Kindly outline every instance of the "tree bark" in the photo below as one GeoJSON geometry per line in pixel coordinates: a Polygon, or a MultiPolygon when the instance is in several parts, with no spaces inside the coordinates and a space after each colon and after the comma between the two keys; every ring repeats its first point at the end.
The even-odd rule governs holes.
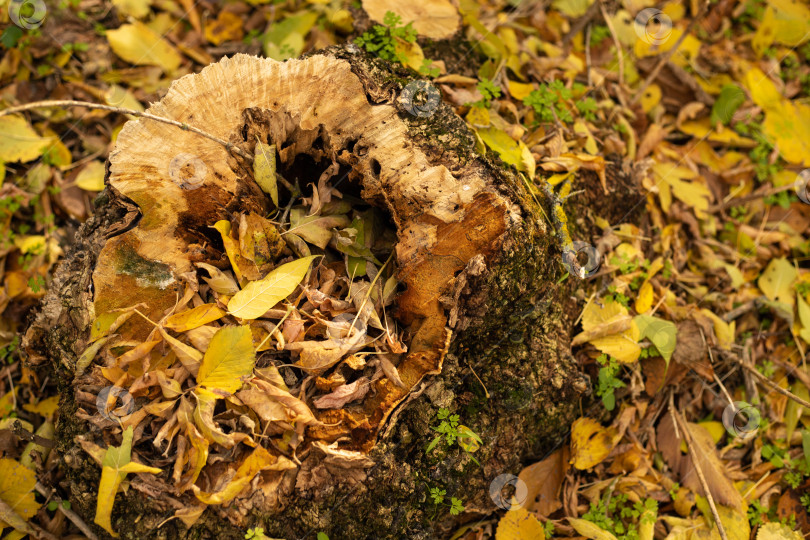
{"type": "MultiPolygon", "coordinates": [[[[117,495],[112,523],[123,538],[243,538],[247,527],[261,526],[269,537],[302,538],[323,530],[332,538],[444,538],[458,525],[496,509],[488,493],[493,479],[503,473],[517,474],[524,459],[541,456],[561,439],[590,389],[569,350],[570,335],[578,310],[572,292],[581,283],[573,277],[558,283],[564,273],[556,233],[523,180],[496,158],[476,153],[474,136],[448,106],[415,110],[403,91],[412,74],[370,57],[351,47],[330,49],[285,63],[239,55],[179,80],[149,112],[200,127],[250,154],[257,135],[277,141],[283,166],[294,167],[296,156],[307,154],[315,162],[339,161],[362,187],[362,198],[388,212],[399,234],[395,260],[406,289],[397,299],[397,319],[409,329],[408,354],[399,367],[405,390],[383,379],[359,408],[324,413],[320,420],[335,427],[313,431],[314,438],[366,459],[359,468],[313,444],[299,469],[289,471],[270,492],[255,481],[230,505],[209,507],[190,529],[173,516],[177,509],[197,504],[194,494],[166,488],[170,469],[161,476],[131,475],[129,489],[117,495]],[[472,456],[456,445],[439,445],[427,454],[439,408],[447,408],[484,440],[472,456]],[[434,486],[463,501],[468,512],[456,517],[432,504],[428,491],[434,486]]],[[[120,427],[87,422],[88,396],[99,390],[76,373],[76,361],[87,346],[94,321],[116,316],[113,310],[143,302],[154,321],[173,305],[194,273],[194,261],[224,257],[209,226],[235,211],[267,212],[268,202],[252,179],[250,163],[224,147],[177,128],[142,120],[127,123],[108,162],[107,189],[96,199],[97,213],[83,225],[24,341],[31,366],[53,369],[61,393],[56,442],[74,509],[92,524],[101,469],[81,447],[80,439],[104,446],[120,444],[120,427]]],[[[576,187],[585,191],[565,205],[575,238],[593,238],[595,215],[612,222],[639,210],[631,176],[613,164],[608,172],[611,195],[605,198],[596,175],[584,173],[576,187]]],[[[151,441],[136,439],[132,452],[144,463],[157,463],[151,441]]],[[[132,339],[143,339],[152,327],[138,316],[124,323],[132,339]]]]}

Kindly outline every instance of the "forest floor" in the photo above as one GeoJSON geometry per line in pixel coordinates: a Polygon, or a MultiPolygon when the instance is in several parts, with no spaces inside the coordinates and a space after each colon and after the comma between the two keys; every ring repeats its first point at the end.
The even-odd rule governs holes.
{"type": "MultiPolygon", "coordinates": [[[[395,1],[289,0],[116,0],[0,1],[0,109],[46,99],[91,101],[139,111],[163,97],[172,81],[238,51],[283,60],[335,44],[351,42],[373,54],[406,65],[432,84],[477,135],[479,150],[496,155],[531,180],[541,199],[543,181],[561,197],[577,197],[577,171],[594,171],[603,178],[607,161],[619,163],[637,183],[646,215],[641,223],[596,221],[603,233],[595,238],[571,238],[585,263],[578,292],[582,308],[572,352],[592,381],[596,404],[575,421],[564,446],[503,482],[515,488],[510,500],[493,497],[502,510],[463,526],[454,539],[574,537],[628,540],[712,538],[799,539],[810,535],[810,283],[810,7],[796,0],[593,1],[460,0],[460,18],[435,16],[448,2],[426,0],[411,20],[402,20],[395,1]],[[427,29],[452,32],[457,24],[465,45],[451,60],[439,57],[442,44],[416,36],[427,29]],[[361,9],[374,4],[371,23],[361,9]]],[[[0,528],[9,540],[30,534],[82,538],[47,444],[59,406],[54,383],[26,366],[20,351],[21,334],[80,224],[92,214],[94,197],[104,188],[104,165],[127,115],[72,106],[0,116],[0,513],[0,528]]],[[[464,503],[436,490],[432,500],[462,514],[464,503]]],[[[245,538],[263,538],[261,530],[250,529],[245,538]]]]}

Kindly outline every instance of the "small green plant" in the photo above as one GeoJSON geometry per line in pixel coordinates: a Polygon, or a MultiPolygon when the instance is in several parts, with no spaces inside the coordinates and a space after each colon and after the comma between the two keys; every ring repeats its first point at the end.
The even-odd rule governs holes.
{"type": "Polygon", "coordinates": [[[451,515],[457,515],[465,510],[462,500],[452,496],[449,502],[445,503],[446,490],[434,487],[430,489],[430,497],[437,508],[442,505],[445,504],[449,505],[450,509],[449,510],[451,515]]]}
{"type": "Polygon", "coordinates": [[[540,121],[546,123],[553,122],[555,118],[562,122],[570,122],[574,120],[571,113],[564,101],[572,97],[572,90],[565,87],[562,81],[555,80],[547,84],[544,84],[524,98],[523,103],[533,108],[540,121]]]}
{"type": "MultiPolygon", "coordinates": [[[[355,44],[363,48],[367,51],[385,60],[406,64],[408,59],[402,52],[397,50],[397,42],[415,43],[417,38],[417,31],[412,27],[412,22],[402,26],[402,18],[389,10],[383,18],[383,25],[374,25],[370,31],[365,32],[359,37],[355,39],[355,44]]],[[[424,58],[418,72],[427,76],[434,77],[439,74],[438,68],[431,67],[434,61],[424,58]]]]}
{"type": "Polygon", "coordinates": [[[598,108],[597,102],[592,97],[588,97],[575,103],[576,107],[579,112],[581,117],[589,121],[596,121],[596,116],[595,114],[598,108]]]}
{"type": "Polygon", "coordinates": [[[783,468],[786,464],[786,460],[789,462],[786,451],[772,444],[764,444],[761,450],[761,455],[764,459],[769,460],[772,465],[777,468],[783,468]]]}
{"type": "Polygon", "coordinates": [[[470,454],[479,448],[482,442],[481,438],[469,428],[459,424],[459,416],[455,414],[451,415],[448,409],[440,408],[437,414],[437,419],[441,421],[438,426],[431,428],[439,434],[429,445],[426,450],[426,454],[430,452],[437,446],[443,437],[449,447],[456,443],[466,452],[474,462],[480,466],[480,463],[470,454]]]}
{"type": "Polygon", "coordinates": [[[672,501],[676,501],[678,491],[680,490],[680,484],[676,482],[677,483],[674,483],[669,491],[669,494],[672,501]]]}
{"type": "Polygon", "coordinates": [[[591,503],[588,511],[582,517],[614,535],[619,540],[638,540],[638,528],[640,524],[646,523],[650,520],[654,521],[657,514],[658,504],[654,499],[648,498],[641,502],[632,503],[625,494],[615,494],[591,503]]]}
{"type": "Polygon", "coordinates": [[[800,501],[808,513],[810,513],[810,493],[805,493],[800,497],[800,501]]]}
{"type": "Polygon", "coordinates": [[[609,357],[605,354],[601,354],[596,361],[602,366],[599,370],[597,381],[596,395],[601,398],[604,405],[608,411],[612,411],[616,406],[615,390],[626,386],[624,382],[617,378],[616,376],[620,369],[618,361],[611,357],[609,357]]]}
{"type": "Polygon", "coordinates": [[[621,292],[614,286],[610,286],[607,288],[608,294],[603,298],[607,302],[615,302],[620,304],[626,307],[629,307],[629,298],[621,292]]]}
{"type": "MultiPolygon", "coordinates": [[[[52,512],[56,511],[60,507],[60,502],[53,500],[48,503],[47,509],[52,512]]],[[[70,510],[72,504],[68,501],[64,500],[61,503],[61,507],[67,510],[70,510]]]]}
{"type": "Polygon", "coordinates": [[[603,25],[597,25],[592,28],[590,39],[590,46],[597,46],[603,42],[607,38],[611,36],[610,31],[608,27],[603,25]]]}
{"type": "Polygon", "coordinates": [[[0,363],[5,362],[12,364],[15,360],[15,353],[19,347],[20,341],[19,336],[15,335],[9,343],[3,347],[0,347],[0,363]]]}
{"type": "Polygon", "coordinates": [[[475,102],[469,104],[472,106],[485,108],[489,108],[492,100],[501,96],[502,94],[501,88],[497,86],[494,82],[484,77],[477,85],[477,89],[481,93],[482,98],[475,102]]]}
{"type": "Polygon", "coordinates": [[[749,506],[747,513],[747,517],[749,522],[752,527],[759,525],[763,523],[763,516],[767,517],[769,510],[768,508],[762,506],[759,500],[754,500],[749,506]]]}
{"type": "Polygon", "coordinates": [[[648,346],[641,349],[640,356],[641,359],[648,358],[653,358],[662,356],[655,346],[656,345],[652,344],[648,346]]]}
{"type": "Polygon", "coordinates": [[[263,528],[259,527],[255,527],[247,530],[244,538],[247,540],[264,540],[269,537],[265,536],[263,528]]]}

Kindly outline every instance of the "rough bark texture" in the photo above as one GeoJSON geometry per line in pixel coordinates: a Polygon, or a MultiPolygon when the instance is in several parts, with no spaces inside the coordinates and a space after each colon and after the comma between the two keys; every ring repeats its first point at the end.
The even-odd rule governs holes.
{"type": "MultiPolygon", "coordinates": [[[[363,482],[352,485],[334,483],[314,494],[291,492],[278,509],[264,513],[259,499],[245,516],[232,508],[210,507],[190,530],[172,516],[176,509],[194,500],[160,493],[145,475],[133,476],[128,492],[117,495],[112,524],[123,538],[243,538],[247,527],[261,525],[268,536],[288,539],[310,537],[321,530],[334,539],[445,537],[460,522],[494,510],[488,487],[496,475],[519,472],[523,460],[540,456],[560,440],[590,388],[570,353],[569,340],[577,310],[571,293],[580,283],[571,278],[558,285],[563,270],[554,232],[518,177],[492,154],[483,157],[474,151],[474,136],[444,104],[432,117],[420,118],[399,110],[399,117],[408,127],[408,137],[432,165],[444,165],[451,172],[477,170],[499,199],[510,202],[508,226],[496,242],[448,270],[455,276],[443,289],[438,304],[454,334],[439,374],[420,380],[384,423],[369,454],[374,463],[363,482]],[[484,440],[475,456],[481,467],[457,446],[440,445],[427,455],[424,450],[435,435],[437,409],[447,407],[484,440]],[[432,504],[428,495],[431,486],[445,489],[448,497],[460,497],[470,512],[456,519],[432,504]]],[[[93,274],[102,248],[123,225],[137,227],[137,207],[117,190],[109,187],[97,200],[97,213],[80,229],[76,243],[57,272],[51,290],[25,339],[32,364],[53,368],[62,396],[57,426],[57,443],[74,509],[92,524],[100,469],[76,443],[76,436],[88,433],[89,425],[77,418],[73,367],[86,342],[93,317],[88,308],[93,296],[93,274]]],[[[587,174],[577,180],[576,188],[586,190],[565,206],[577,238],[589,238],[595,231],[592,218],[598,215],[612,222],[640,209],[629,174],[612,168],[608,173],[611,196],[605,197],[595,175],[587,174]]],[[[410,74],[351,50],[334,48],[318,54],[348,62],[373,106],[393,106],[410,74]]],[[[427,263],[440,260],[442,255],[430,252],[423,257],[427,263]]]]}

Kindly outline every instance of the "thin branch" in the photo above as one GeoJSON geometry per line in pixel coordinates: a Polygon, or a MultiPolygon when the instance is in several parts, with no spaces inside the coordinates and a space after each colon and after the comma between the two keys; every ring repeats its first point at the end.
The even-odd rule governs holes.
{"type": "Polygon", "coordinates": [[[684,434],[687,446],[701,484],[705,493],[717,527],[722,540],[728,540],[728,538],[707,481],[701,468],[691,435],[685,422],[681,417],[679,412],[675,410],[674,405],[673,392],[669,393],[669,407],[677,423],[681,424],[681,430],[684,434]]]}
{"type": "Polygon", "coordinates": [[[73,107],[73,106],[104,110],[123,114],[127,114],[175,126],[183,130],[192,132],[206,138],[223,146],[228,150],[251,162],[254,158],[233,144],[190,125],[166,118],[143,112],[117,107],[89,102],[68,100],[45,100],[0,110],[0,116],[11,114],[38,108],[57,107],[73,107]]]}
{"type": "Polygon", "coordinates": [[[622,87],[624,83],[624,55],[622,45],[618,38],[612,21],[608,15],[602,0],[598,0],[599,5],[603,19],[610,32],[617,51],[619,86],[622,87]]]}
{"type": "Polygon", "coordinates": [[[738,360],[742,367],[751,373],[768,387],[788,397],[806,408],[810,409],[810,402],[807,401],[797,396],[786,389],[782,388],[762,374],[755,368],[748,365],[738,360]]]}

